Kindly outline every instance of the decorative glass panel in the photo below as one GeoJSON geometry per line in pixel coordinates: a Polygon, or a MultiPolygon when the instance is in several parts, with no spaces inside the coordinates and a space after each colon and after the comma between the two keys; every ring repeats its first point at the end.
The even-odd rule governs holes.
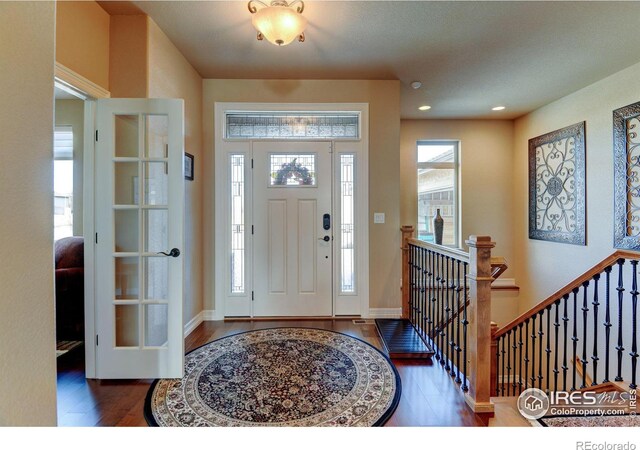
{"type": "Polygon", "coordinates": [[[231,293],[244,293],[245,289],[245,276],[244,272],[245,262],[245,244],[244,198],[245,180],[244,182],[245,159],[244,155],[231,155],[230,166],[231,164],[231,293]]]}
{"type": "Polygon", "coordinates": [[[316,138],[320,137],[330,139],[334,138],[355,139],[359,138],[359,114],[350,112],[303,113],[281,112],[244,112],[240,113],[226,113],[226,137],[239,139],[266,138],[293,139],[316,138]]]}
{"type": "Polygon", "coordinates": [[[340,230],[341,258],[341,293],[355,293],[355,259],[354,234],[355,216],[354,193],[354,155],[341,155],[340,160],[341,218],[340,230]]]}
{"type": "Polygon", "coordinates": [[[316,174],[315,163],[316,155],[312,154],[285,154],[279,155],[273,153],[270,157],[270,186],[316,186],[316,174]]]}

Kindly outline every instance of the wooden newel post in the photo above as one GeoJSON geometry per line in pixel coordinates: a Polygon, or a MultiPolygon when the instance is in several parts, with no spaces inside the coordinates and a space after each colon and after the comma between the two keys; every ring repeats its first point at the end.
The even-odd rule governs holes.
{"type": "Polygon", "coordinates": [[[401,226],[402,236],[402,319],[409,319],[410,310],[409,307],[410,296],[409,273],[409,240],[413,237],[414,231],[414,226],[401,226]]]}
{"type": "Polygon", "coordinates": [[[491,249],[496,246],[489,236],[472,236],[466,242],[469,248],[469,270],[468,274],[469,288],[469,328],[468,353],[469,390],[465,396],[465,400],[472,410],[477,413],[494,413],[494,406],[490,399],[491,395],[491,363],[492,359],[491,350],[492,341],[491,326],[491,284],[494,279],[491,275],[491,249]]]}

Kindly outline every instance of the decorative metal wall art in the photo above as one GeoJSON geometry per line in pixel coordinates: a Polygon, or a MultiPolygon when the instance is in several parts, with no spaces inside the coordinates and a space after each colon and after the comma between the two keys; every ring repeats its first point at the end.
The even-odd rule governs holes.
{"type": "Polygon", "coordinates": [[[585,121],[529,140],[529,238],[534,239],[552,241],[580,245],[586,245],[585,218],[586,188],[585,159],[585,121]]]}
{"type": "Polygon", "coordinates": [[[638,135],[640,124],[640,102],[613,111],[614,170],[614,248],[640,250],[640,139],[638,135]]]}

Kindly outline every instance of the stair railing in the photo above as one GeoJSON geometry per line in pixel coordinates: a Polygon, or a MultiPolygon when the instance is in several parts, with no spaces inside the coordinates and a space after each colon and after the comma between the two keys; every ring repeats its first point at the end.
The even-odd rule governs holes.
{"type": "Polygon", "coordinates": [[[405,225],[402,229],[403,237],[403,317],[411,321],[416,330],[435,350],[435,358],[460,386],[471,409],[478,413],[490,413],[494,411],[494,406],[490,399],[492,379],[491,372],[491,283],[494,279],[493,275],[506,269],[505,259],[494,259],[492,265],[491,250],[495,245],[488,236],[472,236],[465,242],[469,247],[469,253],[430,243],[413,238],[414,227],[405,225]]]}
{"type": "Polygon", "coordinates": [[[607,383],[627,381],[629,389],[636,389],[638,350],[637,340],[638,266],[640,253],[619,250],[528,311],[501,328],[495,327],[493,332],[492,371],[492,396],[517,396],[525,389],[533,387],[549,392],[556,391],[573,391],[607,383]]]}

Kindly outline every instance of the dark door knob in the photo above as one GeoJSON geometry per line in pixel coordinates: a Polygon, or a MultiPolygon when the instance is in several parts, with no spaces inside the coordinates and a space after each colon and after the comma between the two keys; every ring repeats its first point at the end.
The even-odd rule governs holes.
{"type": "Polygon", "coordinates": [[[170,252],[169,253],[163,252],[158,252],[158,254],[161,254],[166,256],[170,256],[175,258],[179,256],[180,254],[180,250],[177,248],[172,248],[170,252]]]}
{"type": "Polygon", "coordinates": [[[321,241],[329,242],[331,238],[329,237],[331,236],[325,235],[324,237],[320,238],[317,239],[319,240],[323,240],[321,241]]]}

